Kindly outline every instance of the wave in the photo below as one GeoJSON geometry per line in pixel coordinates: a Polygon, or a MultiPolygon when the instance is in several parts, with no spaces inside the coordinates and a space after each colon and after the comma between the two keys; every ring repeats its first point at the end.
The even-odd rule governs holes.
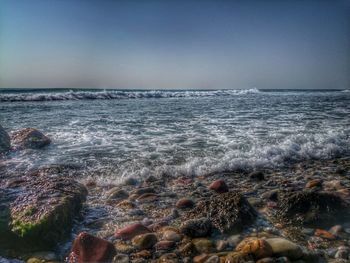
{"type": "Polygon", "coordinates": [[[348,92],[346,93],[350,92],[350,89],[344,89],[346,90],[342,90],[342,92],[348,92]]]}
{"type": "Polygon", "coordinates": [[[0,102],[12,102],[35,101],[54,101],[77,100],[101,100],[124,99],[156,98],[171,98],[194,97],[201,97],[224,96],[241,95],[261,92],[257,89],[253,88],[251,89],[221,90],[203,91],[166,91],[162,90],[144,91],[118,91],[114,90],[92,91],[79,91],[51,92],[30,92],[16,93],[0,94],[0,102]]]}

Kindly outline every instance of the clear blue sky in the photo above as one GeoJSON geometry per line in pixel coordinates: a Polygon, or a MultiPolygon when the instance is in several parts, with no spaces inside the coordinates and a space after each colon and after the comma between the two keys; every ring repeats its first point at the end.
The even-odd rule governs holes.
{"type": "Polygon", "coordinates": [[[193,89],[240,88],[350,88],[350,4],[349,0],[315,1],[302,0],[284,1],[235,1],[205,0],[199,1],[135,0],[115,1],[99,0],[0,0],[0,88],[51,88],[55,87],[78,88],[121,88],[172,89],[189,88],[193,89]]]}

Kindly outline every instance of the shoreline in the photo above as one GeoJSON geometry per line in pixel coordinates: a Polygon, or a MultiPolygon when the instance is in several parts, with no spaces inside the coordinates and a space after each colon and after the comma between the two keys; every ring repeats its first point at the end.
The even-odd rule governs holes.
{"type": "MultiPolygon", "coordinates": [[[[134,178],[127,179],[124,183],[117,185],[99,186],[93,181],[85,181],[85,186],[88,190],[87,200],[82,211],[83,217],[73,228],[74,236],[85,229],[91,234],[102,238],[113,244],[117,250],[117,254],[123,254],[125,246],[129,248],[127,255],[131,262],[142,262],[140,258],[152,263],[164,254],[175,253],[177,260],[181,263],[186,257],[181,255],[181,247],[185,239],[195,247],[192,242],[197,238],[190,238],[181,232],[181,227],[190,212],[204,200],[209,200],[214,196],[220,196],[221,194],[207,188],[213,182],[222,180],[226,184],[228,193],[241,193],[257,213],[256,219],[250,224],[229,234],[225,233],[221,234],[216,231],[203,238],[201,245],[210,246],[209,253],[203,253],[212,256],[223,256],[235,251],[237,245],[248,238],[264,239],[282,237],[293,242],[308,252],[314,252],[328,261],[336,255],[338,250],[349,246],[350,220],[343,222],[336,218],[333,224],[322,229],[315,225],[305,226],[296,224],[282,223],[274,217],[273,212],[278,206],[278,200],[272,201],[276,192],[285,191],[296,192],[303,191],[336,193],[349,203],[350,175],[350,158],[346,157],[331,160],[308,161],[297,163],[285,168],[257,171],[252,173],[236,172],[215,174],[201,177],[158,178],[151,176],[143,180],[134,178]],[[172,245],[172,249],[158,250],[154,248],[155,244],[143,255],[134,243],[130,241],[122,241],[115,237],[115,232],[122,227],[138,222],[156,232],[151,231],[156,237],[158,242],[163,242],[164,231],[171,231],[180,235],[182,240],[172,245]],[[330,227],[342,224],[343,233],[339,237],[328,231],[330,227]],[[107,210],[105,216],[98,217],[96,213],[98,208],[107,210]],[[217,248],[218,243],[227,248],[217,248]],[[237,244],[231,243],[233,236],[237,244]]],[[[69,253],[71,241],[60,247],[58,259],[63,260],[69,253]]],[[[42,172],[42,176],[51,176],[50,173],[64,173],[65,168],[61,171],[48,169],[42,172]]],[[[197,248],[192,251],[193,255],[192,259],[202,255],[197,248]]]]}

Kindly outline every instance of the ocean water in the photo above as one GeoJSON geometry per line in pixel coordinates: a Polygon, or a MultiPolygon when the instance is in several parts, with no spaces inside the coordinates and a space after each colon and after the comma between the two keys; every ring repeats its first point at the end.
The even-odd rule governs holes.
{"type": "Polygon", "coordinates": [[[313,159],[330,159],[350,155],[350,91],[265,90],[251,89],[249,90],[183,91],[132,91],[98,90],[0,90],[0,124],[10,132],[26,127],[35,127],[47,134],[53,141],[52,145],[42,150],[29,150],[12,153],[5,157],[5,162],[24,170],[51,164],[77,165],[83,168],[83,177],[97,179],[101,184],[119,181],[129,177],[142,177],[158,174],[204,176],[216,172],[279,167],[295,162],[313,159]]]}

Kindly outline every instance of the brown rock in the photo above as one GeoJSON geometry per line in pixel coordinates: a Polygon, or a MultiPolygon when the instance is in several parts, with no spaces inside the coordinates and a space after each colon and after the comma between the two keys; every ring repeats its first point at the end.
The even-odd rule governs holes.
{"type": "Polygon", "coordinates": [[[116,231],[115,236],[124,240],[129,240],[136,236],[142,234],[149,233],[151,232],[148,228],[143,225],[139,223],[137,223],[135,224],[129,225],[116,231]]]}
{"type": "Polygon", "coordinates": [[[176,204],[176,207],[180,209],[192,208],[194,206],[194,202],[190,199],[186,198],[181,198],[183,199],[179,199],[176,204]]]}
{"type": "Polygon", "coordinates": [[[116,254],[116,252],[113,244],[107,241],[97,237],[91,235],[85,232],[83,232],[78,235],[74,241],[73,246],[71,252],[69,256],[69,262],[72,263],[96,262],[107,262],[113,259],[116,254]]]}
{"type": "Polygon", "coordinates": [[[243,252],[241,253],[249,254],[253,255],[255,259],[259,259],[271,256],[273,253],[271,246],[267,243],[265,239],[245,239],[236,247],[236,251],[243,252]]]}
{"type": "Polygon", "coordinates": [[[315,233],[315,237],[316,236],[326,239],[331,240],[335,240],[336,238],[333,234],[325,230],[320,229],[316,229],[315,233]]]}
{"type": "Polygon", "coordinates": [[[12,142],[17,145],[24,148],[30,148],[34,149],[41,148],[50,144],[51,140],[41,132],[36,129],[32,128],[25,128],[21,130],[14,133],[13,132],[12,138],[12,142]]]}
{"type": "Polygon", "coordinates": [[[208,189],[212,190],[218,193],[224,193],[229,191],[228,187],[224,180],[217,180],[213,182],[209,185],[208,189]]]}

